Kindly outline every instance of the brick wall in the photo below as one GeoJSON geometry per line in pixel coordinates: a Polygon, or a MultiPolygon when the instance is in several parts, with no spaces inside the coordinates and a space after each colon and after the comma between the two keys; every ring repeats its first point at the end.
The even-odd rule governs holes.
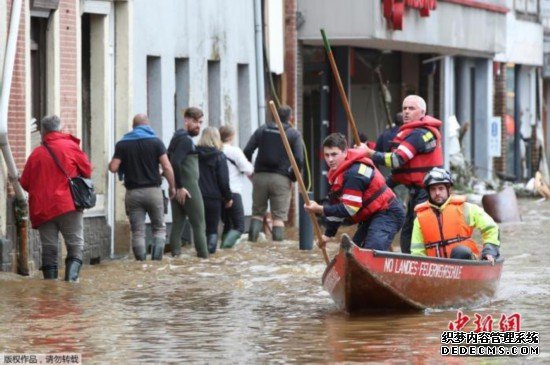
{"type": "MultiPolygon", "coordinates": [[[[24,166],[26,155],[26,131],[28,118],[26,114],[27,97],[25,92],[25,88],[28,75],[25,72],[26,55],[25,46],[25,40],[27,35],[25,32],[27,19],[26,8],[27,1],[23,1],[21,12],[17,45],[8,111],[8,137],[17,167],[21,170],[24,166]]],[[[8,0],[7,12],[6,12],[8,27],[10,22],[12,1],[8,0]]],[[[9,195],[13,195],[13,190],[10,189],[9,195]]]]}
{"type": "Polygon", "coordinates": [[[296,90],[297,82],[296,84],[297,77],[296,73],[297,51],[297,37],[296,20],[297,4],[296,0],[286,0],[285,3],[285,59],[284,59],[286,83],[286,94],[287,98],[286,103],[295,111],[297,110],[296,99],[296,90]]]}
{"type": "Polygon", "coordinates": [[[494,65],[495,74],[494,79],[494,95],[493,103],[494,116],[501,116],[501,157],[495,157],[493,160],[493,171],[505,174],[507,173],[506,168],[507,144],[505,140],[505,134],[506,128],[505,124],[506,106],[506,65],[502,63],[498,63],[494,65]]]}
{"type": "Polygon", "coordinates": [[[107,222],[105,217],[91,217],[84,219],[84,241],[85,243],[83,255],[83,260],[84,264],[89,264],[91,259],[99,258],[103,261],[110,258],[110,240],[111,230],[107,222]]]}
{"type": "MultiPolygon", "coordinates": [[[[284,71],[284,76],[286,79],[286,88],[284,92],[286,96],[285,102],[293,109],[296,126],[302,132],[302,122],[299,118],[297,106],[296,92],[297,82],[296,64],[297,60],[297,35],[296,22],[297,0],[285,0],[284,4],[285,8],[285,48],[284,71]]],[[[296,210],[296,203],[294,191],[298,189],[297,184],[293,184],[293,189],[292,193],[287,226],[295,225],[297,213],[296,210]]]]}
{"type": "Polygon", "coordinates": [[[80,29],[77,29],[77,9],[75,0],[61,0],[59,5],[60,23],[60,66],[61,70],[60,91],[61,112],[60,119],[64,122],[66,127],[72,134],[76,135],[77,129],[77,110],[78,106],[77,87],[77,33],[80,29]]]}

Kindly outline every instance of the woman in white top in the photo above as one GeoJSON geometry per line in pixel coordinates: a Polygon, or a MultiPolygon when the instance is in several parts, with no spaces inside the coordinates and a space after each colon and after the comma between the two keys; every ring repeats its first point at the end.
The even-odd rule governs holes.
{"type": "Polygon", "coordinates": [[[223,143],[223,148],[222,150],[226,157],[229,171],[230,189],[231,190],[233,203],[231,207],[224,210],[223,217],[224,226],[223,233],[223,239],[221,248],[232,248],[245,230],[244,221],[244,211],[242,202],[242,198],[239,192],[243,190],[242,183],[243,174],[251,178],[254,171],[253,165],[249,162],[240,148],[232,145],[235,134],[235,129],[229,125],[224,125],[219,128],[221,139],[223,143]]]}

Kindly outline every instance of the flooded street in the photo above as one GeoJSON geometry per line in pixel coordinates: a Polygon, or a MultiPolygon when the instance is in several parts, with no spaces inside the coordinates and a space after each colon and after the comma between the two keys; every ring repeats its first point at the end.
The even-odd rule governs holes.
{"type": "MultiPolygon", "coordinates": [[[[185,362],[234,363],[327,363],[351,361],[389,361],[399,363],[441,363],[440,334],[456,316],[456,310],[350,317],[337,311],[331,299],[321,286],[321,276],[325,267],[320,250],[299,251],[297,242],[287,241],[281,244],[240,244],[233,250],[222,250],[206,261],[198,260],[190,247],[182,258],[174,259],[165,256],[164,261],[140,263],[127,259],[83,267],[80,284],[71,284],[61,281],[43,281],[39,272],[32,279],[0,272],[0,350],[5,353],[82,353],[83,363],[181,363],[185,362]]],[[[471,318],[476,313],[494,316],[496,329],[501,314],[521,313],[523,330],[540,332],[540,355],[530,358],[470,358],[448,357],[443,360],[467,364],[476,360],[488,363],[550,363],[550,331],[547,326],[550,321],[550,255],[548,247],[550,240],[550,202],[539,203],[534,200],[520,200],[523,223],[501,224],[502,254],[506,259],[499,289],[493,301],[481,307],[463,309],[471,318]]],[[[338,245],[332,245],[329,252],[332,257],[338,245]]]]}

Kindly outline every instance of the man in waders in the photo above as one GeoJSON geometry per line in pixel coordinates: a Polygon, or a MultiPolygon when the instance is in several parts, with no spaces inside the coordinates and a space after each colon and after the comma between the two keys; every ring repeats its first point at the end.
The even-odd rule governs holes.
{"type": "Polygon", "coordinates": [[[200,108],[190,107],[184,111],[184,128],[177,130],[171,140],[168,149],[168,156],[173,167],[176,189],[176,197],[171,201],[172,215],[172,227],[170,237],[170,244],[173,256],[181,255],[181,239],[186,217],[188,217],[192,228],[195,247],[198,256],[202,258],[208,258],[208,252],[206,238],[205,212],[201,192],[198,184],[199,176],[198,154],[192,137],[199,135],[204,114],[200,108]]]}

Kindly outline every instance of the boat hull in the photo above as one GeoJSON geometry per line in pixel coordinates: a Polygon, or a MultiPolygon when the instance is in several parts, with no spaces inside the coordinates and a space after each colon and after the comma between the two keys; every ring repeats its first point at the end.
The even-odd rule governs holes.
{"type": "Polygon", "coordinates": [[[322,281],[324,287],[331,295],[339,309],[352,313],[366,311],[405,310],[422,310],[428,308],[446,308],[467,306],[487,300],[493,296],[497,288],[502,269],[503,260],[499,260],[493,265],[486,261],[460,260],[413,256],[404,254],[363,249],[355,245],[347,235],[343,235],[340,250],[325,271],[322,281]]]}

